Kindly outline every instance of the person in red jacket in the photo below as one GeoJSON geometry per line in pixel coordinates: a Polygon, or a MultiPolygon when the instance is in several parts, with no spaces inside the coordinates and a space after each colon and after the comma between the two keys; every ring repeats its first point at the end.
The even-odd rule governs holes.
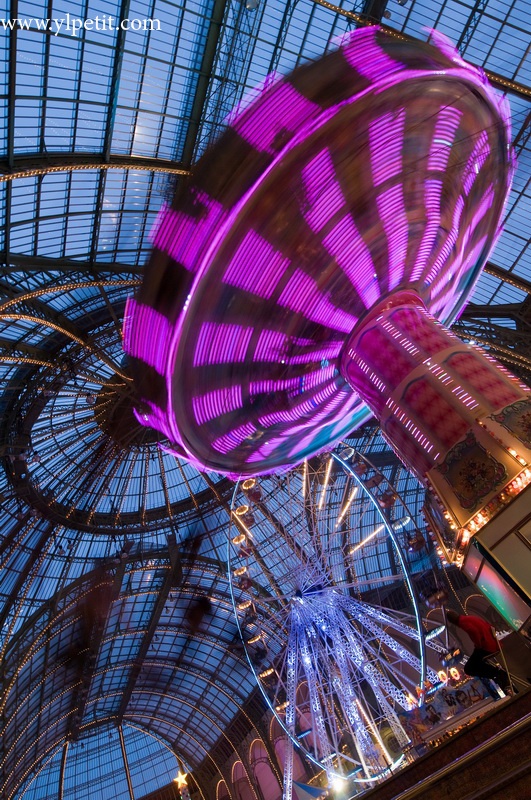
{"type": "Polygon", "coordinates": [[[492,626],[481,618],[473,616],[461,615],[450,609],[446,609],[446,616],[447,620],[466,632],[474,645],[474,651],[464,666],[464,671],[467,676],[493,679],[507,695],[511,690],[511,685],[507,672],[486,662],[486,658],[500,650],[499,645],[494,635],[492,626]]]}

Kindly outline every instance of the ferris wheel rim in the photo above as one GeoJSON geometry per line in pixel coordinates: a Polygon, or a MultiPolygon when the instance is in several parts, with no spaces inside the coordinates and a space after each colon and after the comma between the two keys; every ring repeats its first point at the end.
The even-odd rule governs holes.
{"type": "MultiPolygon", "coordinates": [[[[411,614],[396,612],[398,616],[397,622],[403,622],[411,631],[411,641],[415,642],[415,648],[418,654],[422,653],[422,660],[416,656],[417,662],[423,664],[420,670],[418,666],[412,665],[417,677],[412,679],[408,676],[396,674],[396,665],[402,661],[396,652],[392,653],[392,660],[386,665],[388,674],[392,680],[398,680],[397,690],[400,685],[401,690],[411,696],[412,687],[420,683],[420,687],[424,689],[426,677],[426,661],[424,651],[424,632],[418,607],[418,598],[409,575],[409,566],[391,521],[387,516],[370,489],[375,487],[367,487],[361,479],[353,470],[351,466],[335,453],[329,453],[331,463],[334,458],[348,480],[354,480],[354,491],[362,490],[357,502],[363,501],[366,505],[358,512],[361,519],[367,512],[367,508],[372,508],[375,513],[378,526],[381,522],[385,531],[385,538],[390,537],[402,572],[396,575],[392,574],[381,578],[362,580],[353,583],[349,581],[336,583],[336,576],[332,576],[328,588],[330,590],[338,589],[337,595],[348,598],[340,591],[345,588],[356,587],[364,583],[369,584],[375,582],[384,583],[397,578],[407,582],[409,597],[415,613],[411,614]]],[[[275,719],[288,738],[292,745],[309,760],[321,769],[325,769],[331,777],[345,778],[345,773],[326,765],[325,759],[316,752],[315,757],[311,751],[301,743],[294,732],[289,729],[282,715],[275,707],[275,700],[279,701],[276,695],[271,699],[259,674],[265,669],[253,663],[248,645],[249,635],[248,630],[246,639],[241,622],[245,619],[240,619],[240,613],[244,610],[238,607],[235,593],[236,589],[235,578],[230,565],[234,565],[234,551],[229,533],[227,545],[227,558],[231,598],[236,619],[237,632],[248,662],[251,671],[268,707],[270,708],[275,719]]],[[[258,609],[270,616],[272,612],[271,604],[281,604],[280,608],[275,609],[272,619],[276,625],[283,629],[289,638],[289,627],[286,623],[289,615],[289,607],[293,598],[293,591],[289,594],[284,593],[265,597],[262,593],[249,598],[249,607],[254,606],[254,612],[258,609]]],[[[403,753],[397,757],[388,756],[387,766],[370,775],[366,773],[356,778],[356,774],[359,770],[360,762],[355,762],[359,765],[356,770],[348,772],[348,778],[357,783],[373,783],[381,778],[387,771],[395,769],[404,758],[403,753]]],[[[247,477],[243,475],[234,488],[231,505],[231,526],[228,531],[235,529],[241,533],[242,527],[249,535],[249,543],[256,543],[257,531],[253,534],[236,514],[235,510],[237,506],[236,499],[237,495],[240,490],[247,477]]],[[[271,660],[282,658],[282,664],[277,663],[273,668],[279,680],[278,687],[286,689],[285,683],[286,673],[287,643],[276,656],[271,655],[271,660]],[[279,674],[279,668],[284,678],[279,674]]],[[[375,720],[379,726],[387,717],[386,710],[377,698],[373,698],[369,703],[375,704],[372,714],[376,710],[375,720]]],[[[262,634],[272,636],[274,628],[260,618],[260,623],[255,623],[262,634]]],[[[373,610],[394,615],[395,611],[377,604],[373,610]]],[[[263,499],[252,501],[262,512],[263,499]]],[[[415,703],[422,706],[423,691],[415,703]]],[[[272,498],[275,494],[274,490],[267,493],[266,499],[272,498]]],[[[345,754],[340,754],[341,761],[344,765],[346,758],[345,754]]],[[[289,494],[292,490],[288,483],[288,487],[282,486],[289,494]]],[[[289,572],[281,576],[281,581],[287,579],[289,572]]],[[[303,542],[298,541],[299,548],[304,548],[303,542]]],[[[316,500],[317,493],[321,494],[322,490],[316,487],[316,500]]],[[[300,685],[305,683],[304,675],[301,674],[302,681],[300,685]]],[[[374,466],[370,465],[378,475],[379,471],[374,466]]],[[[379,624],[386,625],[386,621],[382,619],[379,624]]],[[[300,703],[296,700],[296,707],[301,708],[300,703]]],[[[329,528],[328,535],[332,537],[333,533],[329,528]]],[[[307,467],[303,474],[303,482],[307,471],[307,467]]],[[[267,577],[261,566],[261,574],[267,577]]],[[[369,636],[370,640],[375,636],[374,632],[369,636]]],[[[332,751],[336,750],[332,742],[332,751]]],[[[255,584],[254,591],[259,587],[255,584]]],[[[272,512],[273,517],[278,512],[272,512]]],[[[293,522],[294,516],[289,517],[293,522]]],[[[272,521],[266,517],[268,523],[272,521]]],[[[386,483],[391,485],[386,478],[386,483]]],[[[395,644],[400,644],[397,639],[395,644]]],[[[356,680],[362,680],[361,676],[356,680]]],[[[248,507],[252,507],[250,502],[248,507]]],[[[248,523],[251,528],[252,523],[248,523]]],[[[357,603],[352,596],[353,601],[357,603]]]]}

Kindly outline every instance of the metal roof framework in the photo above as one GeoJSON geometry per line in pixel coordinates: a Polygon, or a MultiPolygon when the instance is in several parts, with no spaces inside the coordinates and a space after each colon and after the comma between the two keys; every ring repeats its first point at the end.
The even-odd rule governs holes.
{"type": "MultiPolygon", "coordinates": [[[[16,677],[6,697],[4,725],[18,713],[19,742],[6,728],[4,742],[23,760],[3,773],[13,797],[51,797],[82,798],[80,786],[92,786],[79,770],[97,746],[110,764],[128,748],[140,752],[139,726],[174,747],[184,762],[197,770],[238,714],[244,714],[253,686],[232,645],[235,628],[222,572],[229,484],[160,452],[153,441],[125,440],[100,422],[97,412],[116,420],[129,409],[127,364],[122,359],[120,332],[127,296],[133,291],[149,249],[149,230],[162,203],[221,129],[228,112],[273,70],[284,72],[323,53],[350,28],[379,18],[396,34],[426,39],[426,24],[448,34],[468,60],[484,68],[510,99],[518,167],[506,212],[505,229],[456,329],[465,338],[480,342],[527,380],[531,377],[529,295],[531,287],[531,251],[527,232],[531,209],[531,45],[525,1],[409,0],[407,5],[316,0],[269,0],[251,11],[240,0],[73,0],[66,5],[60,0],[12,0],[9,17],[111,16],[160,19],[162,31],[84,31],[78,36],[16,30],[0,39],[3,82],[0,86],[0,253],[0,404],[5,422],[0,440],[3,468],[0,478],[1,649],[16,677]],[[60,700],[56,682],[71,647],[86,638],[78,596],[102,569],[113,576],[124,570],[103,627],[89,637],[86,661],[70,667],[60,700]],[[211,628],[191,636],[186,611],[205,592],[216,599],[211,628]],[[199,530],[203,538],[176,592],[167,539],[173,535],[183,564],[190,543],[199,530]],[[117,631],[126,613],[127,632],[117,631]]],[[[417,484],[390,458],[383,442],[374,434],[362,442],[395,480],[417,513],[423,498],[417,484]]],[[[140,796],[149,788],[133,765],[133,779],[122,784],[123,797],[140,796]]],[[[112,797],[119,796],[115,777],[112,797]]]]}

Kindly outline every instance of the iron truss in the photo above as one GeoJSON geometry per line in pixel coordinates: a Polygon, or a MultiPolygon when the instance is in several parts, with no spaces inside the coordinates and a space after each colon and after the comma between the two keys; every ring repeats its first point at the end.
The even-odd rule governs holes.
{"type": "MultiPolygon", "coordinates": [[[[466,58],[485,68],[497,88],[511,95],[515,149],[519,162],[504,237],[478,285],[478,295],[455,326],[462,337],[476,340],[526,380],[530,380],[529,250],[522,209],[529,203],[531,95],[525,76],[525,58],[513,63],[507,50],[507,70],[492,59],[507,32],[512,43],[525,26],[506,15],[499,23],[481,0],[467,9],[462,25],[450,19],[455,3],[411,0],[404,6],[372,0],[337,4],[319,0],[267,1],[250,10],[239,0],[200,0],[195,5],[160,1],[171,36],[156,41],[151,33],[136,40],[121,34],[106,44],[83,36],[73,58],[62,37],[10,35],[5,106],[5,148],[0,158],[0,256],[0,407],[5,424],[0,435],[0,568],[0,644],[5,674],[2,694],[5,797],[26,784],[57,746],[58,771],[53,796],[68,799],[64,778],[77,747],[108,724],[123,737],[131,724],[165,739],[206,784],[221,776],[230,784],[225,764],[255,730],[266,743],[267,732],[260,729],[263,711],[238,648],[223,567],[228,483],[159,456],[154,442],[117,441],[113,423],[127,407],[127,364],[122,363],[121,329],[126,297],[133,292],[150,248],[148,232],[173,180],[180,180],[219,130],[231,109],[273,69],[283,72],[322,53],[350,28],[380,19],[397,36],[421,36],[423,24],[446,25],[466,58]],[[17,77],[32,62],[39,77],[30,100],[22,95],[17,77]],[[205,595],[211,598],[212,610],[194,631],[189,613],[205,595]],[[481,21],[493,28],[492,48],[482,51],[481,21]],[[102,613],[98,619],[88,613],[87,598],[98,599],[102,613]],[[67,73],[72,79],[70,101],[60,82],[67,73]],[[86,81],[92,70],[94,85],[87,96],[86,81]]],[[[424,495],[382,442],[376,428],[358,430],[350,443],[358,449],[370,448],[372,458],[418,514],[424,495]]],[[[109,13],[128,16],[130,0],[110,0],[109,13]]]]}

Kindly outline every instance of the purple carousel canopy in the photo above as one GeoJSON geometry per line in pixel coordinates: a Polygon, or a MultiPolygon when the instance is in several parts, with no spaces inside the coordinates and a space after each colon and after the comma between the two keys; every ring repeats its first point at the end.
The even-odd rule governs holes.
{"type": "Polygon", "coordinates": [[[137,419],[168,439],[160,444],[203,468],[229,474],[252,475],[284,469],[330,446],[369,418],[370,412],[340,372],[341,353],[355,326],[379,300],[399,290],[414,289],[432,314],[447,324],[453,321],[467,300],[496,239],[512,173],[508,106],[492,90],[481,71],[465,63],[444,38],[434,33],[435,46],[404,41],[373,27],[352,33],[335,52],[280,79],[270,79],[253,100],[235,111],[223,136],[197,163],[188,184],[160,214],[153,235],[154,248],[140,292],[127,308],[123,345],[130,355],[141,406],[137,419]]]}

